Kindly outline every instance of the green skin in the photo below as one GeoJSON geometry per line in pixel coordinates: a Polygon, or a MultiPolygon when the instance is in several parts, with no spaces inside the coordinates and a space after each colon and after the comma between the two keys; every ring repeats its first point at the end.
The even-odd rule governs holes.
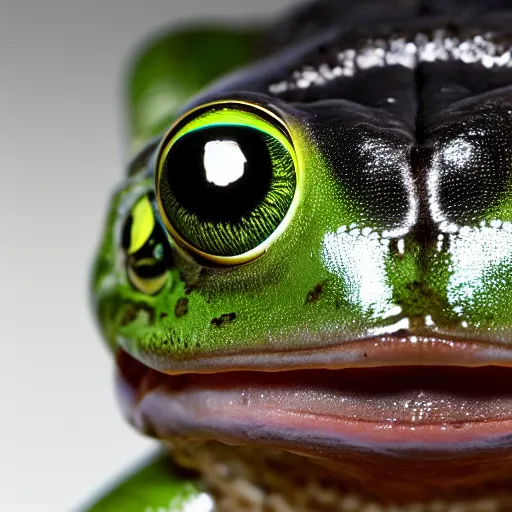
{"type": "MultiPolygon", "coordinates": [[[[437,336],[493,340],[506,345],[512,344],[512,232],[492,227],[491,220],[512,221],[512,205],[507,200],[482,213],[479,222],[456,235],[445,233],[452,243],[446,246],[421,247],[407,225],[406,212],[401,222],[383,220],[353,200],[336,179],[321,141],[309,128],[305,115],[279,104],[279,111],[290,130],[301,172],[294,211],[285,228],[261,256],[243,265],[210,265],[193,256],[171,239],[167,240],[174,262],[159,293],[149,295],[133,287],[119,254],[123,221],[139,198],[154,190],[154,179],[135,167],[113,198],[94,271],[93,288],[95,306],[104,335],[113,351],[121,347],[135,358],[159,370],[175,371],[205,367],[211,355],[223,356],[223,365],[234,354],[264,354],[321,346],[368,337],[378,332],[392,332],[392,326],[407,324],[419,335],[432,334],[424,318],[428,316],[437,336]],[[398,238],[404,246],[399,252],[394,244],[398,238]],[[363,287],[370,282],[371,294],[363,287]]],[[[129,78],[129,118],[131,150],[135,153],[148,141],[166,131],[189,100],[214,79],[254,58],[255,31],[201,29],[170,33],[151,44],[137,57],[129,78]]],[[[129,478],[89,510],[96,512],[115,511],[183,510],[187,503],[204,497],[200,483],[188,480],[160,459],[129,478]]],[[[161,221],[156,207],[153,213],[157,223],[161,221]]]]}

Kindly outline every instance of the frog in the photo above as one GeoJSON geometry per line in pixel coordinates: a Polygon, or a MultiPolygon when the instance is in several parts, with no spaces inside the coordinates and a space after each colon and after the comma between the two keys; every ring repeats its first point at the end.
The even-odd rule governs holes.
{"type": "Polygon", "coordinates": [[[127,71],[128,162],[126,176],[113,196],[93,269],[92,292],[95,315],[115,361],[116,388],[123,415],[135,429],[160,441],[165,449],[88,508],[93,512],[220,511],[288,512],[325,511],[512,511],[512,25],[512,8],[507,0],[407,0],[315,0],[269,21],[245,26],[200,25],[166,30],[140,48],[127,71]]]}

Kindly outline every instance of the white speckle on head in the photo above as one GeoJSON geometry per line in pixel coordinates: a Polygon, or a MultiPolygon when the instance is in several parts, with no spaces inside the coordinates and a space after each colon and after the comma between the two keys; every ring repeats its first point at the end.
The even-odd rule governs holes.
{"type": "MultiPolygon", "coordinates": [[[[289,79],[270,85],[268,90],[274,94],[281,94],[291,90],[306,89],[315,86],[321,86],[335,79],[354,76],[358,71],[387,66],[402,66],[414,70],[421,62],[457,61],[469,64],[479,64],[488,69],[498,67],[512,67],[512,51],[502,44],[495,42],[492,34],[479,35],[461,40],[444,30],[437,30],[431,33],[420,33],[410,38],[401,37],[369,39],[358,49],[347,48],[339,52],[337,56],[337,62],[334,66],[322,61],[317,69],[309,64],[292,72],[289,79]]],[[[388,103],[394,103],[388,99],[388,103]]]]}

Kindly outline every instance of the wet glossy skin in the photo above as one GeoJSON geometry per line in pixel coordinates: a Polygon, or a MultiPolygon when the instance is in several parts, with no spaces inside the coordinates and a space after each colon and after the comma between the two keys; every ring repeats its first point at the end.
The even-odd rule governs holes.
{"type": "MultiPolygon", "coordinates": [[[[94,291],[101,325],[118,358],[120,390],[128,419],[140,429],[163,439],[200,439],[275,447],[320,457],[339,470],[342,480],[383,500],[402,501],[443,497],[454,499],[479,486],[509,489],[512,475],[512,103],[511,12],[504,7],[461,19],[456,9],[439,16],[410,16],[406,8],[379,24],[364,21],[349,29],[332,3],[331,27],[316,33],[312,16],[308,36],[201,91],[169,118],[170,132],[156,138],[134,163],[132,174],[115,196],[95,272],[94,291]],[[271,235],[249,249],[223,255],[220,239],[209,238],[214,229],[182,225],[171,202],[174,173],[191,172],[187,139],[218,124],[262,130],[279,143],[293,169],[294,191],[271,235]]],[[[224,207],[224,201],[198,200],[199,190],[187,202],[207,216],[224,207]]],[[[160,130],[136,128],[135,146],[160,130]]],[[[243,244],[245,233],[240,230],[229,243],[243,244]]],[[[319,20],[327,7],[316,7],[319,20]]],[[[230,205],[239,192],[225,199],[230,205]]]]}

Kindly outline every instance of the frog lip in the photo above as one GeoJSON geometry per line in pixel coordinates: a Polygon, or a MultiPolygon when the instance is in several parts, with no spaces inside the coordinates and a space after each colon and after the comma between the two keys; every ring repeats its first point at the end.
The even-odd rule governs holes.
{"type": "Polygon", "coordinates": [[[306,453],[335,454],[350,447],[388,453],[392,452],[407,453],[424,450],[431,452],[449,452],[457,456],[467,451],[506,450],[512,459],[512,368],[503,366],[381,366],[369,368],[311,369],[280,371],[227,371],[212,373],[185,373],[170,375],[151,369],[120,350],[117,358],[119,394],[127,419],[139,429],[163,439],[172,439],[178,437],[220,440],[232,444],[260,444],[306,453]]]}
{"type": "Polygon", "coordinates": [[[193,373],[212,373],[228,371],[276,371],[306,369],[332,369],[395,366],[465,366],[470,367],[493,366],[512,366],[512,346],[503,343],[462,338],[427,335],[411,335],[404,331],[403,335],[395,334],[350,341],[326,340],[321,344],[321,340],[307,340],[303,347],[296,347],[285,341],[281,344],[292,346],[287,350],[273,350],[269,348],[259,351],[255,349],[248,353],[234,352],[220,352],[203,355],[199,353],[176,361],[166,358],[158,359],[154,357],[148,358],[141,354],[142,362],[164,373],[170,374],[193,373]],[[307,344],[318,345],[312,349],[307,348],[307,344]]]}

